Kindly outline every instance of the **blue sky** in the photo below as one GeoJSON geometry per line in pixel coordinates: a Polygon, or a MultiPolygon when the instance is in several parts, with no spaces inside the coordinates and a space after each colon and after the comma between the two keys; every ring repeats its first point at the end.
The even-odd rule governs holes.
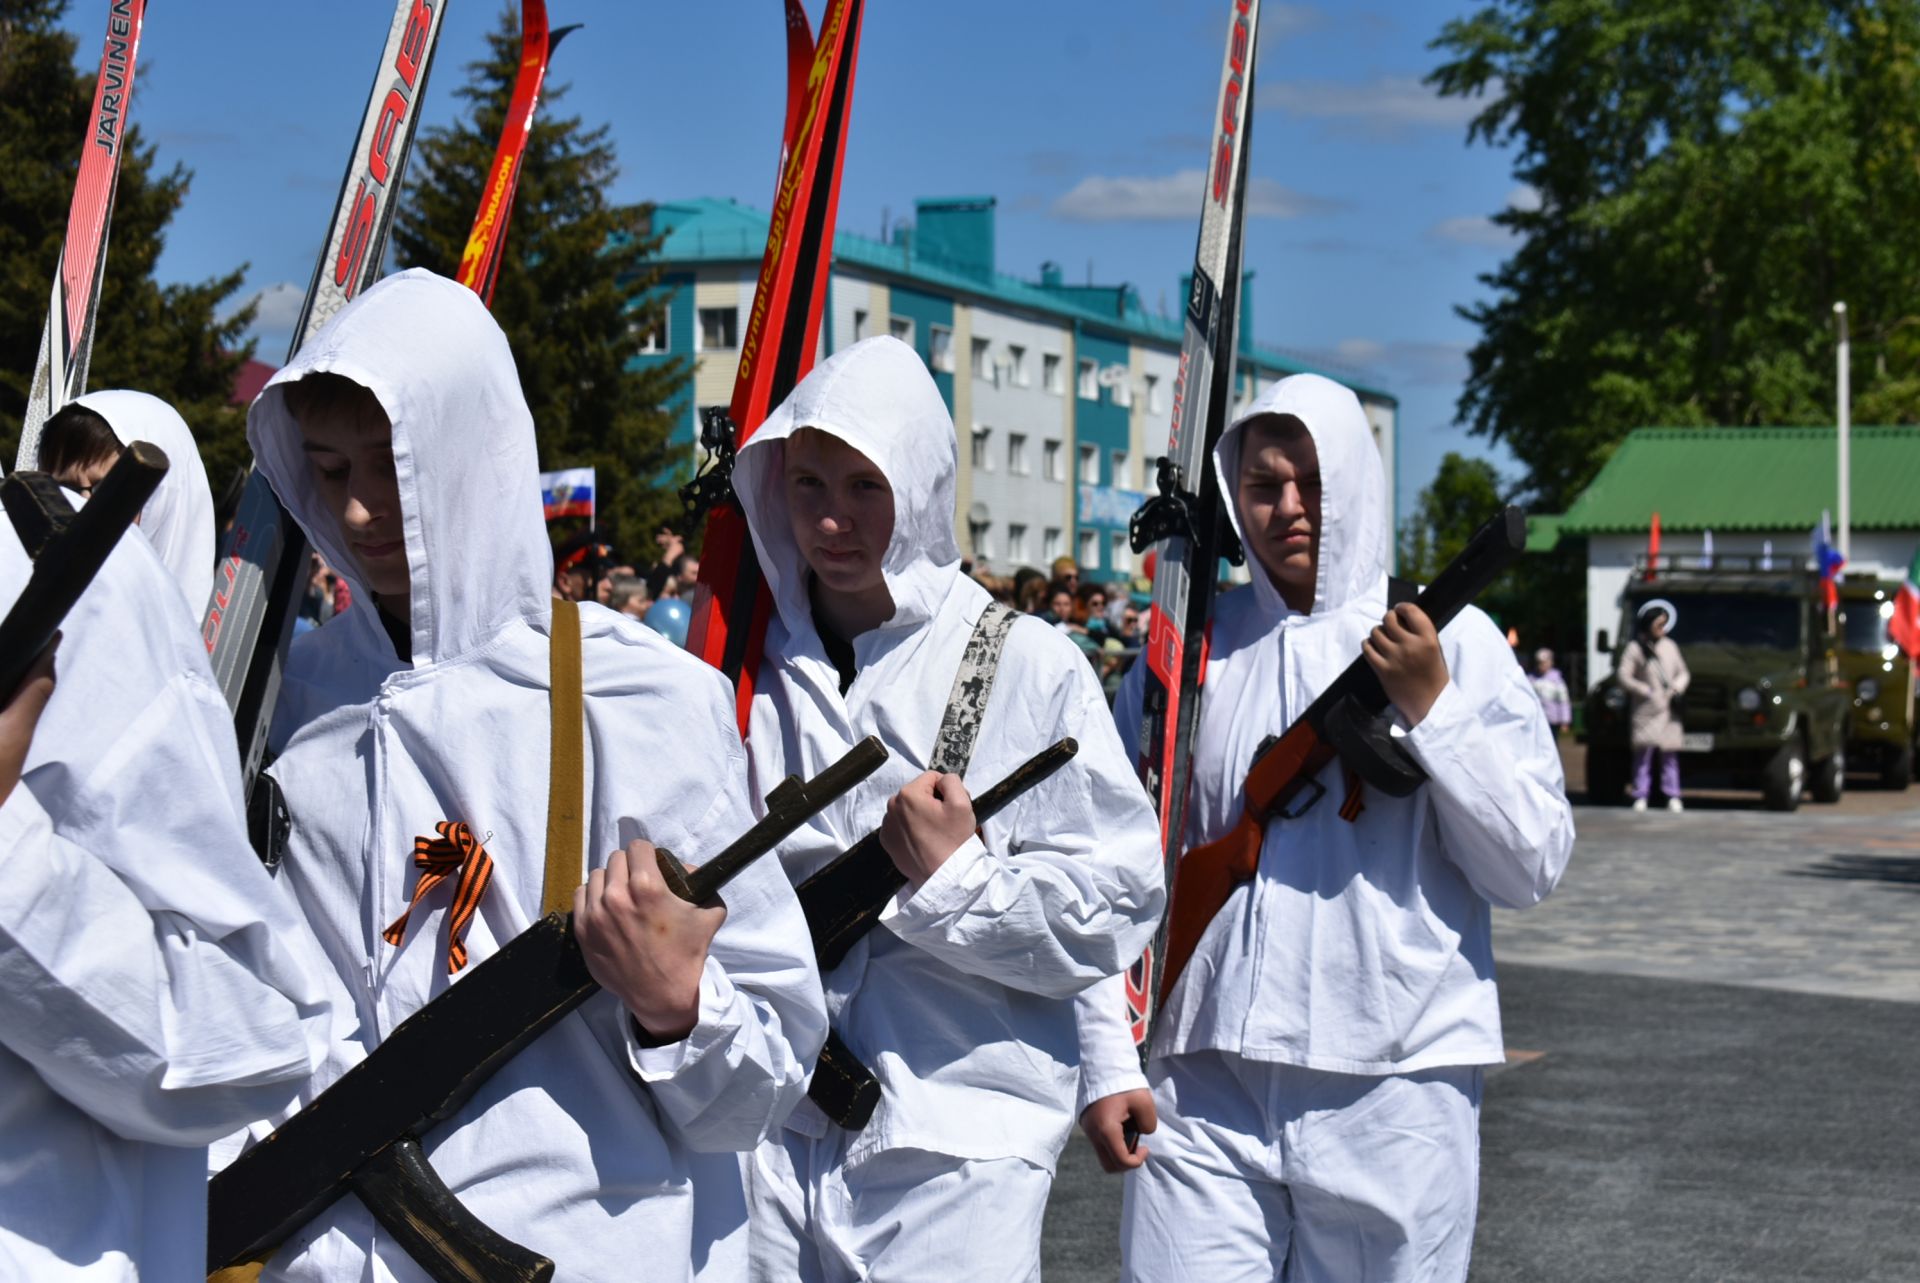
{"type": "MultiPolygon", "coordinates": [[[[840,226],[873,235],[924,196],[991,194],[999,198],[998,257],[1002,270],[1033,276],[1044,259],[1061,262],[1071,280],[1132,281],[1151,308],[1174,298],[1192,257],[1209,123],[1226,28],[1227,0],[869,0],[841,197],[840,226]]],[[[1367,8],[1264,3],[1246,259],[1255,272],[1253,325],[1260,341],[1363,372],[1401,397],[1400,512],[1451,449],[1486,456],[1512,478],[1512,459],[1450,425],[1474,330],[1452,310],[1485,294],[1475,277],[1498,264],[1508,242],[1485,216],[1527,196],[1511,176],[1511,153],[1464,145],[1471,105],[1437,99],[1419,83],[1437,60],[1425,44],[1468,4],[1384,0],[1367,8]]],[[[390,0],[265,5],[228,0],[162,0],[149,10],[132,113],[166,164],[181,162],[196,176],[158,265],[163,280],[196,280],[249,262],[248,291],[264,291],[261,356],[279,360],[322,236],[391,12],[390,0]]],[[[660,4],[650,0],[548,0],[552,22],[587,24],[558,51],[548,84],[569,87],[558,109],[609,126],[623,164],[616,199],[730,197],[764,207],[770,195],[784,100],[784,31],[779,0],[660,4]]],[[[425,124],[452,119],[455,89],[501,9],[497,0],[452,2],[429,90],[425,124]]],[[[80,0],[67,17],[89,68],[97,61],[107,0],[80,0]]]]}

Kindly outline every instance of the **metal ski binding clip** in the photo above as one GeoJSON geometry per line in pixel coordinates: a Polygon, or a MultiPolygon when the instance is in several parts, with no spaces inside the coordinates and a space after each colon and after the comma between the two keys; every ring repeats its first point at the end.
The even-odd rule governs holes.
{"type": "Polygon", "coordinates": [[[697,530],[707,514],[715,507],[735,501],[731,477],[736,452],[734,444],[737,434],[727,406],[710,406],[703,409],[700,443],[707,456],[708,466],[681,488],[679,494],[684,506],[689,530],[697,530]]]}

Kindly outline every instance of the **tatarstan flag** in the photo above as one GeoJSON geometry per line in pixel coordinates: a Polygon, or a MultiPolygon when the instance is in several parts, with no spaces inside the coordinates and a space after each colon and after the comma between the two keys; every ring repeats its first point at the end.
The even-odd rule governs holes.
{"type": "Polygon", "coordinates": [[[1920,658],[1920,550],[1916,550],[1905,579],[1895,599],[1894,612],[1888,624],[1889,635],[1911,659],[1920,658]]]}

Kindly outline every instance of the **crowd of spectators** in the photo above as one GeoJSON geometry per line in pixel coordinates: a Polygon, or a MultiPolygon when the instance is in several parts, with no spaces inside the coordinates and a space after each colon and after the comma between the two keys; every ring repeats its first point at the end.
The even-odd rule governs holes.
{"type": "Polygon", "coordinates": [[[1110,701],[1139,650],[1151,582],[1144,577],[1103,583],[1083,580],[1081,569],[1070,557],[1056,559],[1046,571],[1022,566],[1007,577],[993,572],[985,563],[966,563],[962,569],[1000,602],[1052,625],[1080,646],[1096,670],[1110,701]]]}

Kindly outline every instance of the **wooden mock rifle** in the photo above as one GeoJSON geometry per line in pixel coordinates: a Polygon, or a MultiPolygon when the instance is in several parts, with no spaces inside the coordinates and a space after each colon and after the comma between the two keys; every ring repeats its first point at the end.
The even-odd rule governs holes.
{"type": "Polygon", "coordinates": [[[0,624],[0,701],[11,696],[125,533],[133,525],[170,465],[165,453],[151,443],[136,441],[126,448],[77,513],[70,505],[51,476],[40,472],[17,471],[0,483],[0,500],[34,566],[30,578],[0,624]]]}
{"type": "MultiPolygon", "coordinates": [[[[378,1222],[437,1283],[540,1283],[553,1277],[554,1264],[495,1233],[459,1203],[428,1164],[417,1137],[458,1111],[500,1067],[600,989],[587,970],[568,914],[552,912],[396,1027],[377,1047],[306,1107],[212,1179],[208,1196],[209,1269],[215,1271],[259,1260],[346,1193],[357,1193],[378,1222]]],[[[657,852],[662,875],[676,895],[690,903],[710,904],[729,880],[874,771],[888,755],[877,740],[869,737],[807,782],[789,776],[766,797],[767,815],[711,860],[690,871],[664,849],[657,852]]]]}
{"type": "MultiPolygon", "coordinates": [[[[1266,825],[1273,820],[1298,818],[1327,792],[1316,777],[1337,758],[1365,783],[1392,797],[1407,797],[1427,776],[1392,736],[1383,715],[1390,702],[1366,657],[1356,658],[1282,735],[1263,746],[1247,774],[1242,814],[1232,829],[1218,839],[1187,851],[1177,865],[1172,890],[1168,939],[1158,999],[1164,1005],[1206,929],[1238,885],[1256,876],[1266,825]]],[[[1413,602],[1439,631],[1513,562],[1525,546],[1525,514],[1510,505],[1478,530],[1465,548],[1413,602]]]]}

